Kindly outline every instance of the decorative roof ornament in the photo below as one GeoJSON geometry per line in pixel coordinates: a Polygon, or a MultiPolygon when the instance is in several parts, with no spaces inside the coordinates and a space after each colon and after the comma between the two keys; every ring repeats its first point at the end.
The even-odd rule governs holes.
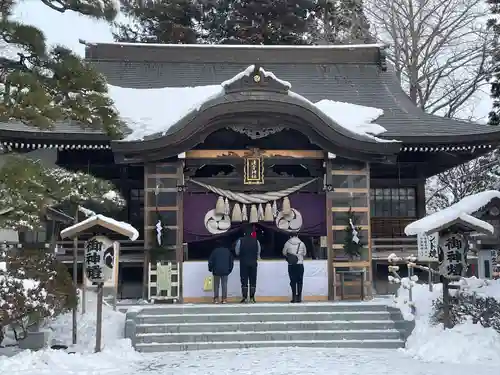
{"type": "Polygon", "coordinates": [[[256,64],[250,66],[246,69],[229,80],[226,81],[221,84],[226,94],[247,91],[263,91],[287,94],[291,88],[291,84],[278,78],[271,72],[264,70],[260,65],[256,64]]]}

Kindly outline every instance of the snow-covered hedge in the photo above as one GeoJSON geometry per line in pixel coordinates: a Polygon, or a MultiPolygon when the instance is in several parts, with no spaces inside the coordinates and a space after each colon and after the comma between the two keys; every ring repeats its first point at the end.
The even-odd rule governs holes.
{"type": "Polygon", "coordinates": [[[483,280],[472,277],[451,283],[461,288],[450,290],[451,299],[461,298],[452,308],[451,316],[456,326],[450,329],[444,329],[442,322],[442,283],[433,284],[432,292],[426,284],[416,284],[412,289],[412,298],[410,303],[409,289],[401,287],[390,305],[401,309],[405,320],[414,320],[415,328],[407,340],[405,350],[411,357],[430,362],[477,363],[482,365],[486,362],[500,364],[500,333],[498,329],[498,301],[500,301],[500,280],[483,280]]]}
{"type": "Polygon", "coordinates": [[[3,250],[0,254],[0,341],[4,328],[9,325],[22,335],[17,337],[22,339],[28,327],[42,322],[45,318],[56,316],[72,308],[77,302],[76,291],[66,267],[55,259],[54,255],[43,250],[35,250],[7,251],[3,250]]]}
{"type": "MultiPolygon", "coordinates": [[[[450,322],[453,327],[470,319],[475,324],[480,324],[487,328],[491,327],[500,333],[500,301],[495,298],[488,296],[483,296],[466,291],[459,290],[454,295],[450,295],[450,322]]],[[[439,297],[432,302],[433,312],[431,318],[431,322],[435,324],[444,323],[444,309],[443,298],[439,297]]]]}

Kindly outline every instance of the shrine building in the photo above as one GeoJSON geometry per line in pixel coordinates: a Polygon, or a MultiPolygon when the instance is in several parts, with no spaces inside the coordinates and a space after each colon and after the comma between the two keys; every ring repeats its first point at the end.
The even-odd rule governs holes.
{"type": "MultiPolygon", "coordinates": [[[[211,300],[211,291],[204,291],[204,280],[208,275],[207,260],[217,238],[232,248],[241,233],[242,223],[252,223],[262,247],[256,294],[258,301],[288,301],[290,293],[286,262],[280,252],[290,233],[297,231],[307,247],[303,292],[305,300],[330,300],[382,293],[387,281],[387,256],[393,252],[403,257],[417,252],[417,240],[404,234],[406,225],[425,215],[425,179],[489,152],[500,145],[500,128],[426,114],[408,99],[387,60],[383,45],[314,46],[166,45],[142,44],[96,43],[86,45],[86,58],[108,81],[109,93],[128,128],[123,140],[111,141],[105,134],[82,128],[78,124],[58,123],[52,131],[43,131],[18,123],[0,123],[0,143],[10,151],[33,153],[67,169],[87,172],[113,182],[129,203],[118,219],[130,223],[141,232],[139,241],[121,243],[119,298],[146,298],[160,301],[201,302],[211,300]],[[354,228],[361,244],[359,254],[345,254],[345,239],[354,228]]],[[[48,232],[18,233],[20,242],[42,243],[50,241],[48,232]]],[[[229,279],[229,296],[240,297],[238,261],[229,279]]],[[[72,242],[61,242],[60,259],[70,264],[72,242]]],[[[79,262],[83,260],[83,242],[81,238],[79,262]]]]}

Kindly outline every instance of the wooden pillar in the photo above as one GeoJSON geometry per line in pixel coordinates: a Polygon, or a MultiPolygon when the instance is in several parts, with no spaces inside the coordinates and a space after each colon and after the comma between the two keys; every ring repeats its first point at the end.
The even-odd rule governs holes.
{"type": "Polygon", "coordinates": [[[179,271],[177,276],[178,278],[178,286],[179,290],[177,292],[180,302],[183,302],[182,281],[182,265],[184,260],[183,233],[183,228],[184,212],[183,207],[185,186],[184,173],[184,160],[179,160],[177,167],[178,186],[177,199],[177,225],[176,248],[176,258],[177,266],[179,271]]]}
{"type": "Polygon", "coordinates": [[[149,273],[149,265],[150,261],[149,252],[149,248],[148,244],[150,243],[149,234],[147,230],[148,222],[148,215],[147,208],[150,204],[148,198],[147,190],[148,188],[148,175],[147,171],[151,168],[151,164],[145,164],[144,167],[144,219],[144,226],[143,230],[144,236],[144,252],[143,275],[143,284],[142,297],[145,301],[148,297],[149,273]]]}
{"type": "Polygon", "coordinates": [[[331,185],[331,179],[332,175],[331,168],[331,162],[327,159],[325,162],[325,169],[326,177],[325,175],[326,193],[326,212],[327,238],[327,242],[328,282],[328,300],[335,300],[335,290],[334,286],[335,274],[333,267],[334,256],[333,243],[333,233],[331,229],[333,224],[332,207],[332,192],[328,190],[331,185]]]}
{"type": "Polygon", "coordinates": [[[147,256],[145,260],[146,289],[153,298],[166,299],[173,297],[180,298],[180,274],[179,270],[182,263],[182,211],[183,161],[175,159],[169,162],[163,162],[146,165],[145,169],[144,198],[145,202],[144,231],[145,245],[147,256]],[[171,290],[158,293],[155,286],[150,287],[149,268],[156,269],[156,261],[163,263],[171,263],[173,271],[177,271],[177,275],[173,275],[171,290]],[[164,233],[161,251],[158,250],[156,231],[156,225],[159,218],[162,220],[164,233]],[[154,249],[154,255],[156,259],[152,259],[151,249],[154,249]]]}
{"type": "MultiPolygon", "coordinates": [[[[328,258],[329,266],[329,276],[333,291],[329,290],[329,298],[338,298],[340,287],[336,274],[341,270],[364,269],[366,280],[364,280],[366,290],[365,296],[371,296],[372,270],[372,262],[370,216],[370,202],[369,191],[370,167],[368,163],[354,161],[341,158],[328,160],[327,167],[327,183],[332,191],[327,193],[327,207],[329,218],[327,217],[329,254],[328,258]],[[360,259],[349,259],[344,250],[345,229],[350,224],[348,213],[350,209],[354,216],[354,225],[361,228],[359,235],[364,246],[360,259]]],[[[348,299],[351,288],[353,294],[359,295],[359,285],[354,282],[350,283],[346,282],[343,295],[348,299]]]]}

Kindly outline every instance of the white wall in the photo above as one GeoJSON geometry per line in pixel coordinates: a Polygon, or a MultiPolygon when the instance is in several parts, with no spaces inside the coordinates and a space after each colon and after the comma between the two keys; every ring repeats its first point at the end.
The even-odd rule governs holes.
{"type": "MultiPolygon", "coordinates": [[[[262,297],[285,297],[291,295],[288,273],[288,267],[285,260],[265,260],[258,263],[257,288],[256,295],[262,297]]],[[[183,298],[189,298],[212,297],[213,291],[203,291],[205,277],[212,275],[208,270],[208,265],[207,261],[183,262],[182,276],[183,298]]],[[[304,260],[304,273],[303,296],[328,297],[328,272],[326,260],[304,260]]],[[[239,274],[239,262],[235,261],[234,268],[228,279],[228,297],[234,297],[241,296],[241,288],[239,274]]]]}
{"type": "Polygon", "coordinates": [[[0,227],[0,244],[4,242],[11,242],[18,243],[19,241],[19,239],[18,232],[13,230],[7,229],[1,229],[0,227]]]}

